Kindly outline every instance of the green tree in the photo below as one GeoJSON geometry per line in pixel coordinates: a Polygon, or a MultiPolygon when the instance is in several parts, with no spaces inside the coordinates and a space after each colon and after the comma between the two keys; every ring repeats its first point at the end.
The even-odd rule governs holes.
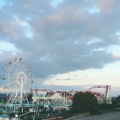
{"type": "Polygon", "coordinates": [[[90,112],[91,112],[95,111],[98,107],[98,102],[95,96],[90,92],[79,92],[75,94],[73,98],[73,102],[72,106],[73,110],[77,113],[90,112]]]}
{"type": "Polygon", "coordinates": [[[32,95],[33,94],[29,93],[27,94],[27,98],[29,102],[32,101],[32,95]]]}
{"type": "Polygon", "coordinates": [[[120,105],[120,95],[118,96],[117,97],[115,101],[116,104],[119,105],[120,105]]]}

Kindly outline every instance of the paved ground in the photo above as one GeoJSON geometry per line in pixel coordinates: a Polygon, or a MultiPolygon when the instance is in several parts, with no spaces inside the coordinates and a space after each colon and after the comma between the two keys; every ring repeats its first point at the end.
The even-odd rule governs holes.
{"type": "Polygon", "coordinates": [[[105,113],[100,115],[96,115],[84,117],[83,118],[75,119],[76,120],[120,120],[120,112],[112,112],[108,113],[105,113]]]}

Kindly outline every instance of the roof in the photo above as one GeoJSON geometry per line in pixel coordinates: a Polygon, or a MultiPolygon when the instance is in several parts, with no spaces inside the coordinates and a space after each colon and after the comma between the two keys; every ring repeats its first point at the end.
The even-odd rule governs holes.
{"type": "Polygon", "coordinates": [[[67,96],[67,98],[72,99],[74,97],[72,96],[67,96]]]}

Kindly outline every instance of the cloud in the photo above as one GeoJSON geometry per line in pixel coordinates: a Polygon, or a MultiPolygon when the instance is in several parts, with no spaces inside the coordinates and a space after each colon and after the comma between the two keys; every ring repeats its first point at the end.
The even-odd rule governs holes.
{"type": "MultiPolygon", "coordinates": [[[[1,65],[3,59],[6,59],[5,62],[11,60],[12,57],[15,56],[26,58],[28,59],[29,63],[32,67],[32,70],[35,78],[43,78],[47,77],[51,75],[60,74],[66,73],[71,71],[88,69],[92,68],[96,68],[98,69],[102,68],[106,64],[115,62],[119,60],[119,57],[115,57],[113,53],[108,53],[108,49],[111,45],[115,45],[120,44],[119,37],[114,34],[119,31],[120,26],[119,21],[119,12],[115,7],[119,5],[114,3],[119,1],[111,1],[107,3],[107,1],[100,1],[95,2],[94,0],[90,1],[82,0],[84,1],[76,0],[77,1],[69,0],[65,0],[57,5],[57,7],[51,6],[51,0],[28,0],[24,1],[24,0],[19,1],[13,0],[11,1],[7,1],[0,11],[0,34],[1,38],[0,40],[4,41],[8,41],[12,43],[19,52],[14,51],[17,55],[8,52],[4,54],[0,53],[1,58],[0,63],[1,65]],[[100,9],[100,12],[96,12],[93,14],[90,13],[89,10],[90,9],[94,10],[96,6],[100,9]],[[109,12],[107,11],[113,10],[108,14],[104,14],[104,11],[109,12]],[[91,41],[95,41],[89,44],[87,44],[91,41]]],[[[39,80],[43,81],[42,79],[39,80]]]]}
{"type": "Polygon", "coordinates": [[[100,7],[101,11],[106,12],[104,13],[109,13],[110,12],[114,9],[115,5],[115,2],[117,1],[111,0],[107,0],[105,1],[101,0],[97,0],[97,5],[100,7]]]}

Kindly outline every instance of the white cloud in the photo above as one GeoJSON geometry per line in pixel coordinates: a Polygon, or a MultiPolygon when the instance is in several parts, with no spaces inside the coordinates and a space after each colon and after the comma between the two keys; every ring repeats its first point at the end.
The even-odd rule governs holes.
{"type": "Polygon", "coordinates": [[[16,51],[17,50],[15,46],[13,46],[15,45],[9,42],[1,41],[0,42],[0,51],[4,51],[2,52],[7,51],[16,51]]]}
{"type": "Polygon", "coordinates": [[[63,0],[59,0],[55,1],[57,0],[52,0],[51,5],[53,7],[57,8],[57,4],[58,5],[63,2],[63,0]]]}
{"type": "MultiPolygon", "coordinates": [[[[119,22],[120,2],[111,0],[107,3],[106,1],[95,0],[89,1],[91,0],[64,0],[60,1],[44,0],[22,0],[18,1],[14,0],[11,1],[7,0],[6,4],[2,4],[2,9],[0,12],[0,34],[1,38],[0,43],[0,71],[1,71],[0,75],[3,74],[2,71],[3,66],[7,63],[4,62],[11,60],[14,56],[18,56],[29,59],[29,61],[32,67],[32,71],[35,76],[36,80],[40,80],[40,83],[49,84],[64,85],[62,84],[69,85],[76,84],[80,85],[82,81],[82,84],[89,84],[89,80],[91,83],[103,83],[107,84],[109,81],[109,77],[107,71],[104,71],[104,67],[108,64],[112,64],[120,60],[119,53],[119,47],[120,41],[119,36],[120,26],[119,22]],[[80,70],[78,77],[74,77],[69,73],[72,71],[77,74],[80,70]],[[51,74],[55,76],[61,74],[57,78],[51,77],[50,78],[51,74]],[[87,76],[88,72],[91,77],[81,77],[80,75],[87,76]],[[104,81],[100,81],[100,77],[102,79],[107,79],[104,81]],[[92,78],[94,81],[92,82],[92,78]],[[93,72],[90,71],[93,70],[93,72]]],[[[114,78],[118,78],[117,66],[113,71],[117,71],[117,75],[115,72],[111,73],[111,84],[116,85],[119,81],[113,81],[114,78]]]]}

